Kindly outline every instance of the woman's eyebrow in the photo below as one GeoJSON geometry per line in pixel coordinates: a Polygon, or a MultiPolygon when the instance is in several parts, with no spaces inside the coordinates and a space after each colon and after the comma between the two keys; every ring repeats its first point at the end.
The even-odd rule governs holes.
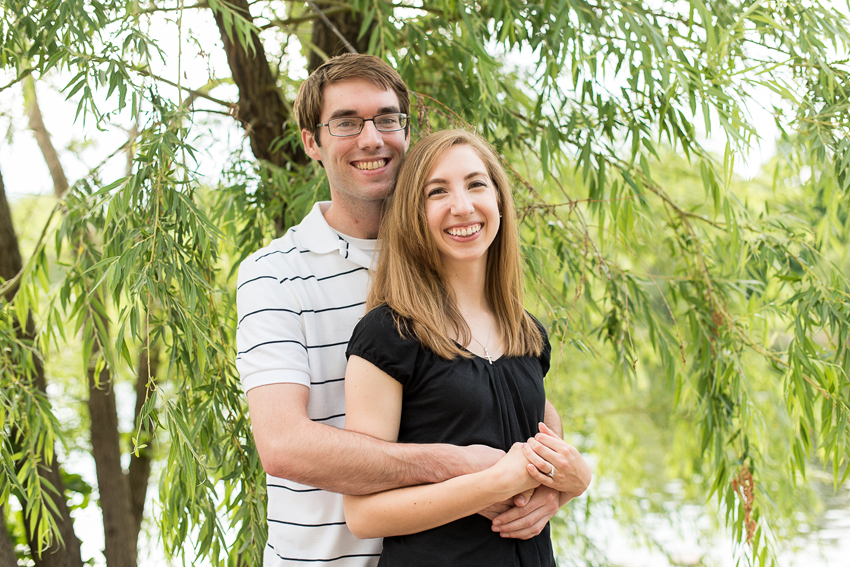
{"type": "MultiPolygon", "coordinates": [[[[436,183],[443,184],[447,184],[448,182],[447,180],[440,178],[432,178],[425,183],[425,186],[436,183]]],[[[464,178],[465,181],[475,177],[488,175],[484,172],[473,172],[468,174],[464,178]]]]}

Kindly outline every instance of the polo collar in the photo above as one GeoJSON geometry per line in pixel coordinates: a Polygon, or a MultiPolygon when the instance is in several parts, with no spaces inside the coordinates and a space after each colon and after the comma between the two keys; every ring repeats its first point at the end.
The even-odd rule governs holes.
{"type": "Polygon", "coordinates": [[[324,217],[322,210],[331,205],[330,201],[316,202],[311,210],[298,226],[295,236],[300,248],[319,254],[337,253],[341,256],[362,267],[372,270],[372,254],[365,252],[339,234],[330,227],[324,217]]]}

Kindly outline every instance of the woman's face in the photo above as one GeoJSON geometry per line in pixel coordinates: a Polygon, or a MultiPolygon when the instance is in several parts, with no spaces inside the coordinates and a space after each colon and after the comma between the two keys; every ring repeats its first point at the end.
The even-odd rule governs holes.
{"type": "Polygon", "coordinates": [[[499,230],[500,222],[497,192],[493,182],[488,175],[486,166],[473,148],[467,145],[456,145],[448,149],[438,160],[425,183],[425,210],[429,230],[440,254],[443,265],[447,270],[466,269],[479,262],[482,269],[486,266],[487,253],[499,230]]]}

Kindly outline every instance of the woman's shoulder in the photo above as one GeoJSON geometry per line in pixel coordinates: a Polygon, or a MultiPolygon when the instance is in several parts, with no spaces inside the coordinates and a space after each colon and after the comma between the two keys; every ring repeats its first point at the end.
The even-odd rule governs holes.
{"type": "Polygon", "coordinates": [[[405,326],[404,320],[387,304],[381,304],[368,311],[361,320],[358,325],[383,328],[399,331],[405,326]]]}
{"type": "Polygon", "coordinates": [[[408,339],[412,336],[408,329],[408,322],[394,310],[386,304],[382,304],[367,312],[355,327],[353,337],[360,335],[366,334],[374,340],[385,340],[394,343],[408,339]]]}
{"type": "Polygon", "coordinates": [[[548,333],[545,326],[531,313],[525,309],[525,312],[534,324],[540,333],[544,341],[544,343],[548,341],[548,333]]]}
{"type": "Polygon", "coordinates": [[[420,343],[409,334],[405,334],[400,328],[405,322],[392,309],[383,304],[369,311],[356,326],[346,348],[346,357],[355,355],[371,363],[397,380],[403,383],[412,375],[414,365],[421,347],[420,343]]]}

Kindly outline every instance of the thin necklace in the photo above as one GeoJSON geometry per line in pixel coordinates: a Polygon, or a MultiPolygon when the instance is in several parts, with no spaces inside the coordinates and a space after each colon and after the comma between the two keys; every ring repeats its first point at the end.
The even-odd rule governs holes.
{"type": "Polygon", "coordinates": [[[470,332],[472,339],[476,341],[484,350],[485,356],[490,364],[492,365],[492,359],[489,353],[488,348],[490,338],[492,330],[492,322],[488,331],[487,344],[483,344],[470,332]]]}

